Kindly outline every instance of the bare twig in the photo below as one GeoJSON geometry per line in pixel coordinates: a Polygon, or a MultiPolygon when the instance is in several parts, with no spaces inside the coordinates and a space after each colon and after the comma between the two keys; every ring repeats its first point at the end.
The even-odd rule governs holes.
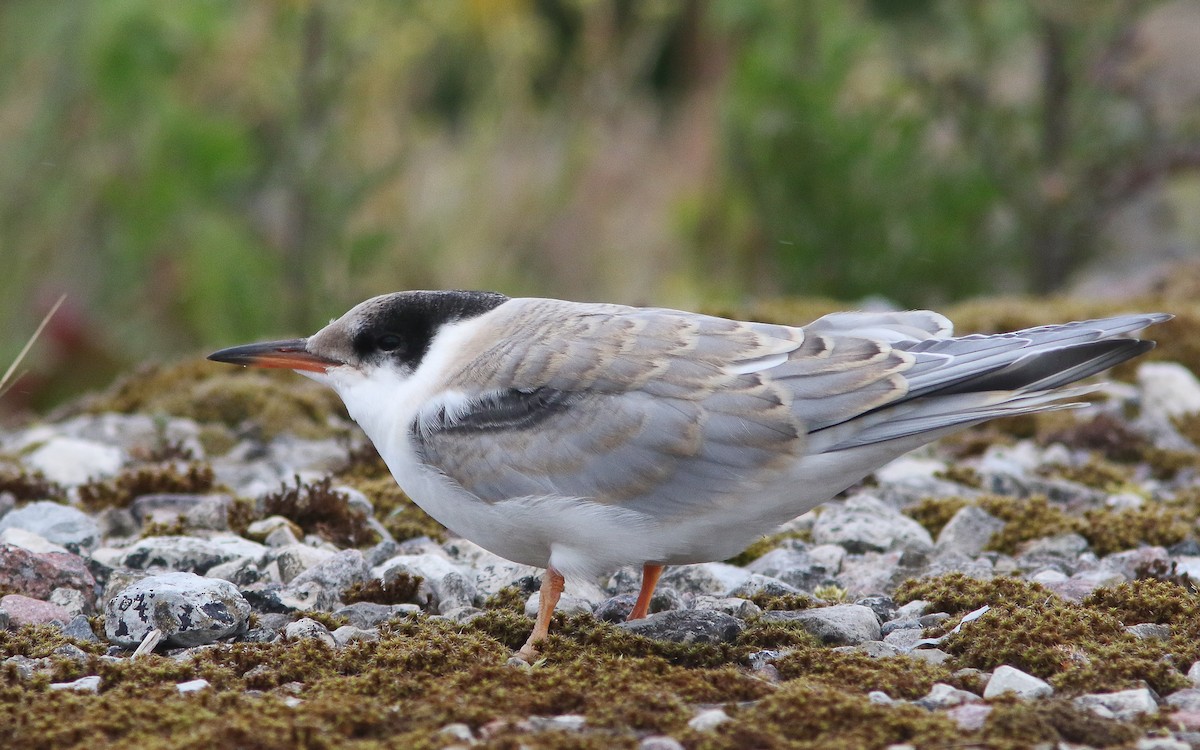
{"type": "Polygon", "coordinates": [[[65,293],[56,302],[46,314],[39,325],[20,351],[0,380],[0,396],[3,396],[11,385],[9,381],[18,367],[42,333],[49,321],[66,299],[65,293]]]}

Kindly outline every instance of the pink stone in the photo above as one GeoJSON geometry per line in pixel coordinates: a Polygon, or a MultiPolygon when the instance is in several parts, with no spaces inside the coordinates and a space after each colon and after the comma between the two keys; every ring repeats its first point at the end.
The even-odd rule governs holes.
{"type": "Polygon", "coordinates": [[[1192,731],[1200,730],[1200,711],[1190,710],[1182,710],[1174,712],[1170,715],[1169,720],[1173,726],[1192,731]]]}
{"type": "Polygon", "coordinates": [[[976,731],[982,728],[993,707],[985,704],[964,704],[953,708],[946,711],[946,715],[957,724],[962,731],[976,731]]]}
{"type": "Polygon", "coordinates": [[[54,552],[36,554],[22,548],[9,545],[0,545],[0,590],[16,592],[35,599],[47,599],[55,588],[63,587],[77,590],[83,593],[88,612],[95,602],[95,582],[84,561],[80,556],[68,553],[54,552]]]}
{"type": "Polygon", "coordinates": [[[16,594],[11,594],[0,598],[0,607],[9,615],[10,629],[24,625],[31,625],[44,624],[56,620],[64,624],[70,621],[73,616],[64,608],[55,604],[16,594]]]}

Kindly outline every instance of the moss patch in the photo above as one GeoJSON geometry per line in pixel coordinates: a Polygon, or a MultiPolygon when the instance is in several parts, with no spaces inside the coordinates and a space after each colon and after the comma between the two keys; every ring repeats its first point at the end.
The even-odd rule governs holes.
{"type": "Polygon", "coordinates": [[[359,602],[368,602],[380,604],[399,604],[412,602],[423,580],[421,577],[401,573],[394,576],[392,580],[386,582],[378,579],[374,579],[365,583],[353,583],[344,590],[340,598],[343,603],[348,605],[359,602]]]}
{"type": "Polygon", "coordinates": [[[267,495],[263,502],[263,516],[279,515],[293,521],[307,533],[315,533],[340,546],[364,547],[376,543],[380,536],[367,524],[368,516],[365,510],[350,504],[346,495],[333,490],[331,477],[326,477],[307,484],[301,483],[297,477],[294,487],[284,486],[278,492],[267,495]]]}
{"type": "Polygon", "coordinates": [[[136,467],[123,471],[114,478],[89,482],[80,486],[78,490],[81,505],[89,512],[97,512],[108,507],[126,507],[139,496],[160,493],[180,493],[195,494],[209,492],[214,488],[214,472],[207,463],[191,463],[182,468],[172,464],[165,464],[136,467]]]}
{"type": "Polygon", "coordinates": [[[331,390],[289,372],[236,368],[196,359],[168,365],[148,365],[120,380],[104,392],[79,403],[75,410],[93,413],[107,412],[161,414],[190,418],[203,423],[217,423],[230,428],[241,428],[250,423],[266,440],[285,433],[307,438],[321,438],[348,433],[348,420],[339,398],[331,390]]]}
{"type": "Polygon", "coordinates": [[[50,500],[62,503],[67,503],[67,497],[65,489],[56,483],[47,480],[41,472],[31,472],[9,469],[0,469],[0,492],[7,492],[14,496],[18,504],[22,504],[42,500],[50,500]]]}

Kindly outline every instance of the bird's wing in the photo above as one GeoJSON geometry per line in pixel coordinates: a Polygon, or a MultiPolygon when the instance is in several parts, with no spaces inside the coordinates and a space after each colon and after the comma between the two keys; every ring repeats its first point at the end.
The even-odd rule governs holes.
{"type": "MultiPolygon", "coordinates": [[[[782,368],[821,391],[835,406],[823,407],[816,396],[804,408],[825,417],[872,408],[903,394],[905,385],[894,377],[912,358],[894,352],[888,343],[843,336],[807,335],[799,328],[733,321],[683,312],[515,299],[493,312],[486,328],[490,338],[462,348],[480,353],[452,372],[447,392],[454,396],[430,403],[411,428],[423,460],[487,502],[541,494],[579,497],[665,515],[721,502],[737,502],[747,493],[778,478],[805,450],[807,427],[789,386],[773,377],[782,368]]],[[[902,327],[911,332],[920,329],[910,321],[902,327]]]]}

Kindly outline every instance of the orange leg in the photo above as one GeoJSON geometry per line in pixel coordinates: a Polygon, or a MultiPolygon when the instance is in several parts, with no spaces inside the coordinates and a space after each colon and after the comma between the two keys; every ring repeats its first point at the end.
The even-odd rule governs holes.
{"type": "Polygon", "coordinates": [[[634,608],[627,619],[632,620],[642,619],[647,616],[652,596],[659,578],[665,569],[665,565],[646,563],[643,568],[643,578],[640,592],[634,608]]]}
{"type": "Polygon", "coordinates": [[[526,642],[516,655],[528,662],[534,661],[538,655],[537,644],[547,637],[552,616],[555,608],[563,591],[565,583],[563,576],[553,568],[548,568],[544,576],[540,590],[539,608],[533,631],[526,642]]]}

